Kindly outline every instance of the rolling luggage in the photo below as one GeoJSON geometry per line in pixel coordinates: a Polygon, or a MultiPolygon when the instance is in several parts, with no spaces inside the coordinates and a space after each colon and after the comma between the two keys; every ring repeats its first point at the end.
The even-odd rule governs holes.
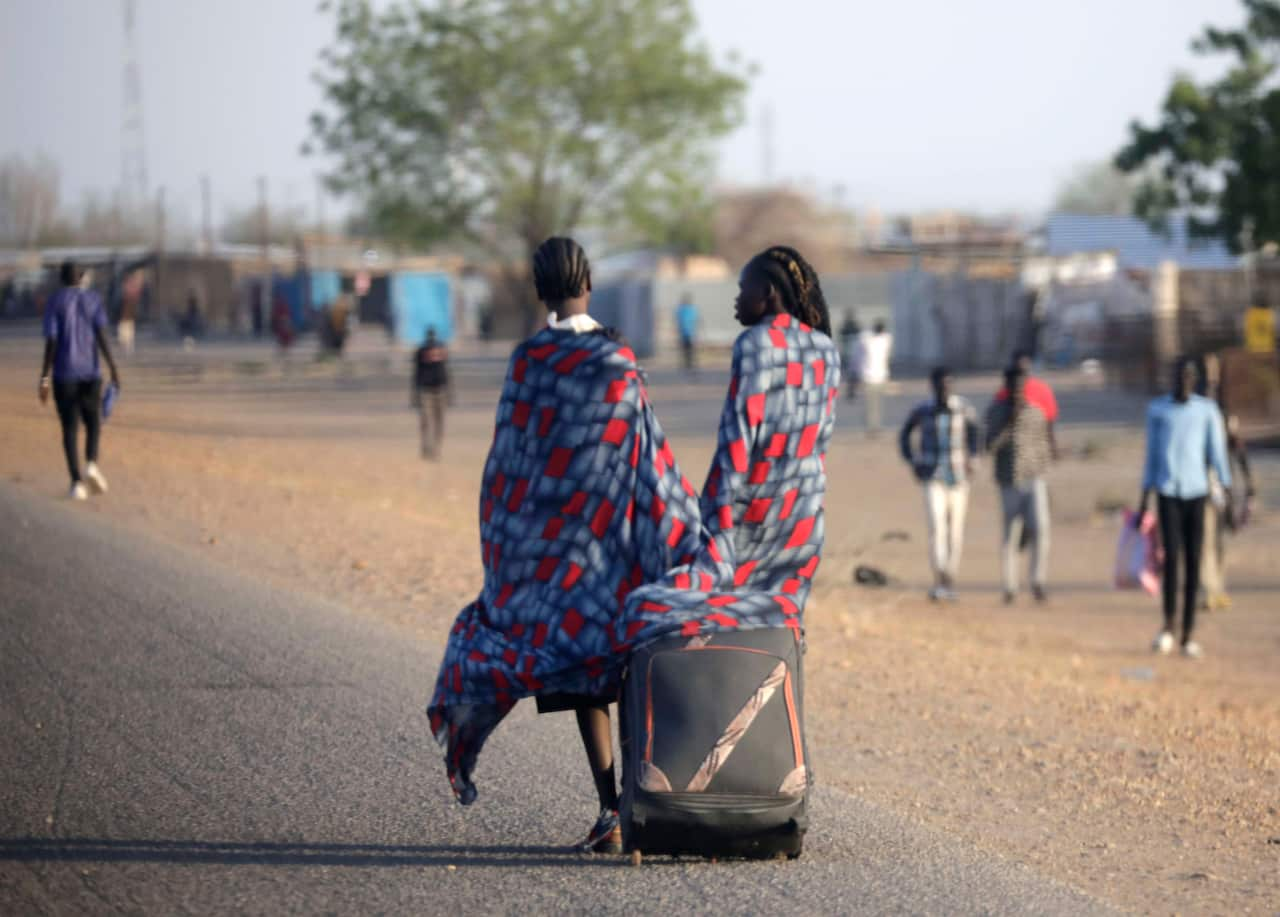
{"type": "Polygon", "coordinates": [[[641,854],[761,857],[800,856],[806,827],[810,776],[802,726],[801,645],[792,629],[779,628],[666,638],[633,652],[623,678],[619,708],[624,783],[620,811],[624,847],[638,864],[641,854]]]}

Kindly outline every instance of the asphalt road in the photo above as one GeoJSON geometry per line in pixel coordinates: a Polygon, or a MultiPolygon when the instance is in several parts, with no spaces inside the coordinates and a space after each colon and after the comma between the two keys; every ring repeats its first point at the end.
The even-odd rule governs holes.
{"type": "Polygon", "coordinates": [[[654,858],[638,869],[618,858],[580,857],[563,849],[592,822],[592,797],[570,715],[537,718],[523,704],[493,738],[481,763],[479,802],[466,810],[453,802],[421,710],[439,653],[393,628],[328,603],[244,579],[187,552],[107,526],[86,506],[45,500],[0,486],[0,913],[489,913],[614,912],[1050,914],[1105,912],[1095,900],[841,792],[819,787],[805,856],[793,863],[718,863],[654,858]]]}

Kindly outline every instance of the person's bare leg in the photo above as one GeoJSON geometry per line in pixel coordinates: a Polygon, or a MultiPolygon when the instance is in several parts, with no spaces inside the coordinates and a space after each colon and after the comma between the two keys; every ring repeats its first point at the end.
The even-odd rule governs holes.
{"type": "Polygon", "coordinates": [[[610,715],[607,702],[593,706],[579,708],[576,712],[578,726],[602,809],[613,810],[618,809],[618,796],[613,758],[613,750],[610,715]]]}

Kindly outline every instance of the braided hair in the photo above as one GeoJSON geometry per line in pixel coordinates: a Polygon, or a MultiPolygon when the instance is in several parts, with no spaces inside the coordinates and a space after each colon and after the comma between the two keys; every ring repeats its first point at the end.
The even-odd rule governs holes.
{"type": "Polygon", "coordinates": [[[828,306],[816,272],[810,264],[793,248],[786,246],[772,246],[751,259],[748,265],[749,270],[767,280],[778,293],[786,311],[796,318],[829,336],[832,332],[828,306]]]}
{"type": "Polygon", "coordinates": [[[558,303],[580,296],[591,289],[590,265],[583,249],[575,240],[565,237],[552,237],[543,242],[533,254],[532,263],[535,286],[539,300],[549,304],[558,303]]]}

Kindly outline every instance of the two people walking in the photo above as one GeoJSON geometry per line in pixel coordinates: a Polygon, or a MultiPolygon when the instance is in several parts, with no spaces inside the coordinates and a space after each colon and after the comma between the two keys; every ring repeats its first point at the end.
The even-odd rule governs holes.
{"type": "MultiPolygon", "coordinates": [[[[1226,524],[1239,517],[1232,507],[1233,459],[1246,479],[1245,506],[1253,496],[1253,483],[1241,438],[1230,435],[1218,402],[1196,391],[1213,392],[1217,381],[1211,358],[1203,371],[1192,358],[1180,358],[1175,364],[1169,393],[1150,402],[1146,419],[1146,448],[1136,526],[1154,501],[1164,555],[1161,596],[1163,623],[1151,647],[1163,655],[1179,648],[1184,656],[1198,659],[1204,650],[1194,638],[1197,608],[1226,608],[1223,575],[1226,524]]],[[[1058,456],[1055,428],[1059,409],[1049,385],[1029,374],[1026,357],[1019,353],[1004,374],[1004,384],[985,414],[983,443],[991,456],[1001,504],[1001,580],[1005,603],[1014,602],[1019,586],[1019,553],[1029,551],[1031,592],[1037,601],[1046,601],[1051,524],[1047,473],[1058,456]]],[[[953,599],[961,555],[973,464],[979,453],[979,427],[972,407],[952,392],[950,372],[940,367],[931,374],[932,398],[915,407],[900,432],[900,451],[923,487],[929,530],[929,555],[935,581],[929,592],[931,599],[953,599]]]]}
{"type": "Polygon", "coordinates": [[[992,456],[994,477],[1000,491],[1002,514],[1001,579],[1005,603],[1013,603],[1019,588],[1019,554],[1029,548],[1031,591],[1037,602],[1047,600],[1050,517],[1046,474],[1057,453],[1053,427],[1057,417],[1057,404],[1047,384],[1029,374],[1025,358],[1018,353],[1004,375],[1004,386],[994,396],[982,424],[970,403],[954,392],[952,374],[944,367],[935,368],[929,377],[933,396],[912,410],[899,433],[899,451],[922,487],[928,523],[929,560],[934,579],[928,595],[933,600],[955,600],[974,466],[983,448],[992,456]]]}
{"type": "Polygon", "coordinates": [[[515,348],[509,364],[481,489],[480,532],[485,587],[454,623],[428,711],[432,732],[446,750],[446,771],[459,802],[473,802],[476,760],[484,742],[520,698],[534,696],[541,711],[574,710],[602,811],[579,848],[603,852],[620,849],[609,705],[616,697],[622,668],[632,648],[675,632],[692,639],[724,630],[785,627],[803,633],[803,613],[824,540],[825,459],[840,382],[840,364],[818,275],[798,252],[778,245],[755,256],[742,270],[734,315],[745,328],[735,345],[716,451],[700,492],[684,477],[648,399],[643,374],[625,340],[590,317],[591,268],[579,244],[553,237],[533,255],[534,286],[548,313],[547,326],[515,348]]]}
{"type": "Polygon", "coordinates": [[[893,346],[893,338],[884,321],[877,320],[870,330],[863,331],[852,311],[846,311],[839,333],[846,385],[846,398],[851,401],[861,392],[865,403],[864,418],[865,429],[870,436],[879,435],[883,422],[883,402],[890,380],[890,368],[893,346]]]}

